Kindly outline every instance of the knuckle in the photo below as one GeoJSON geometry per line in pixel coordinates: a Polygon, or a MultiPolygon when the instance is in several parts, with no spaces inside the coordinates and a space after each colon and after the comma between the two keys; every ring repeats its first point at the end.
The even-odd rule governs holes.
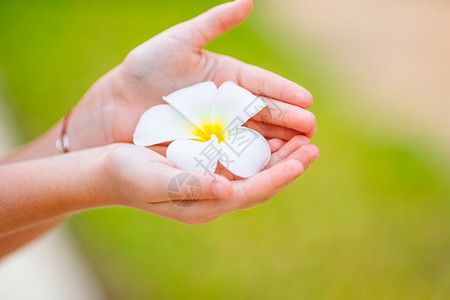
{"type": "Polygon", "coordinates": [[[290,91],[289,87],[291,83],[288,81],[283,81],[283,84],[281,86],[280,95],[280,99],[288,99],[292,97],[292,93],[288,92],[290,91]]]}
{"type": "Polygon", "coordinates": [[[294,143],[305,144],[306,144],[310,143],[310,139],[307,137],[303,135],[297,135],[292,138],[292,139],[294,143]]]}

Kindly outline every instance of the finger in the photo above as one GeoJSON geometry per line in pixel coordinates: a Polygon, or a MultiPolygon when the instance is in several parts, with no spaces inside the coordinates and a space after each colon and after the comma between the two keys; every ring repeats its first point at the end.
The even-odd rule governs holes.
{"type": "Polygon", "coordinates": [[[295,136],[299,135],[300,132],[287,128],[266,123],[253,120],[249,120],[243,125],[254,130],[258,132],[262,135],[267,139],[276,138],[283,140],[289,140],[295,136]]]}
{"type": "Polygon", "coordinates": [[[288,128],[300,132],[305,133],[309,133],[314,130],[316,123],[316,119],[313,113],[300,107],[279,101],[271,99],[263,98],[268,105],[252,118],[253,121],[256,121],[288,128]]]}
{"type": "Polygon", "coordinates": [[[214,174],[208,174],[184,171],[168,165],[164,164],[162,171],[158,172],[158,176],[150,180],[152,180],[151,184],[148,184],[148,179],[144,178],[146,191],[149,199],[148,204],[155,203],[152,199],[163,199],[158,202],[173,201],[183,201],[205,199],[226,199],[231,197],[233,189],[230,181],[221,175],[214,174]],[[154,186],[165,187],[167,189],[161,188],[155,189],[154,186]]]}
{"type": "Polygon", "coordinates": [[[232,182],[233,188],[233,196],[229,199],[220,201],[220,205],[216,205],[217,209],[216,214],[221,214],[236,210],[249,208],[266,201],[273,197],[277,193],[293,182],[296,178],[300,176],[309,165],[313,161],[319,156],[319,150],[315,145],[309,144],[303,146],[298,150],[291,154],[289,158],[278,163],[272,167],[261,172],[245,180],[241,180],[232,182]]]}
{"type": "Polygon", "coordinates": [[[245,180],[241,180],[233,182],[233,196],[225,200],[212,199],[204,200],[200,200],[187,207],[178,207],[172,203],[165,202],[157,205],[152,212],[162,216],[178,220],[188,224],[195,224],[208,222],[224,214],[234,211],[249,208],[265,201],[269,199],[292,183],[295,179],[303,173],[304,169],[304,165],[309,165],[318,155],[318,149],[313,145],[302,146],[303,150],[302,156],[297,154],[296,159],[282,161],[271,168],[263,171],[245,180]]]}
{"type": "Polygon", "coordinates": [[[317,124],[314,129],[310,132],[305,135],[309,138],[313,138],[315,136],[316,132],[317,124]]]}
{"type": "Polygon", "coordinates": [[[273,153],[279,150],[286,142],[280,139],[276,138],[271,138],[273,139],[268,140],[268,143],[271,150],[271,153],[273,153]]]}
{"type": "Polygon", "coordinates": [[[318,155],[318,148],[313,145],[305,145],[293,153],[300,151],[303,147],[302,155],[298,155],[295,160],[289,158],[274,165],[274,166],[259,173],[245,181],[241,181],[240,185],[233,183],[234,192],[233,197],[227,200],[223,201],[225,203],[232,202],[232,200],[238,199],[236,208],[240,210],[249,208],[264,202],[268,200],[283,189],[289,185],[306,170],[309,165],[318,155]]]}
{"type": "Polygon", "coordinates": [[[219,5],[186,22],[177,25],[167,30],[164,34],[185,42],[195,47],[202,48],[208,43],[217,37],[222,34],[243,22],[248,17],[252,10],[253,4],[252,0],[238,0],[219,5]]]}
{"type": "Polygon", "coordinates": [[[178,206],[173,202],[168,202],[158,203],[152,207],[152,213],[177,220],[189,224],[195,224],[208,222],[226,213],[242,209],[253,206],[271,197],[282,188],[289,184],[302,173],[303,167],[300,162],[294,160],[282,163],[268,170],[263,171],[248,179],[235,182],[233,197],[226,200],[219,200],[215,199],[207,200],[200,200],[187,207],[178,206]]]}
{"type": "MultiPolygon", "coordinates": [[[[291,159],[290,156],[292,154],[303,146],[309,144],[310,142],[309,138],[306,137],[301,135],[299,135],[294,137],[276,152],[272,153],[271,158],[269,162],[265,168],[269,168],[286,159],[291,159]]],[[[297,159],[301,162],[303,160],[297,159]]]]}
{"type": "Polygon", "coordinates": [[[266,201],[275,195],[280,189],[294,180],[302,173],[304,169],[302,164],[296,160],[283,162],[269,169],[263,171],[245,180],[233,181],[233,196],[229,199],[221,201],[202,201],[199,205],[199,209],[202,209],[204,214],[217,215],[221,215],[230,212],[245,209],[266,201]]]}
{"type": "Polygon", "coordinates": [[[237,79],[239,84],[253,93],[257,95],[268,97],[299,106],[303,108],[308,108],[312,106],[313,98],[310,92],[301,86],[281,76],[261,68],[232,59],[232,63],[234,63],[238,69],[237,79]]]}
{"type": "Polygon", "coordinates": [[[287,157],[285,160],[296,160],[302,162],[303,165],[305,170],[308,168],[311,163],[319,157],[320,153],[319,149],[316,145],[312,144],[307,144],[302,146],[287,157]]]}

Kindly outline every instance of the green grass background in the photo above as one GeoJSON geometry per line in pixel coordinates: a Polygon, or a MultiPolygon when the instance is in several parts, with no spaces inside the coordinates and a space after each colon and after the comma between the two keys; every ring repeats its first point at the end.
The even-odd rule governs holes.
{"type": "MultiPolygon", "coordinates": [[[[319,121],[318,133],[314,141],[321,149],[321,156],[301,178],[271,201],[256,208],[224,216],[209,224],[188,226],[127,208],[110,208],[80,213],[69,224],[110,299],[186,298],[193,299],[450,299],[450,199],[449,158],[436,156],[432,148],[409,136],[401,135],[387,125],[374,126],[383,116],[373,116],[373,121],[363,117],[350,104],[357,100],[351,81],[337,76],[333,66],[322,62],[314,45],[301,40],[292,40],[287,33],[278,31],[267,20],[267,13],[256,5],[254,13],[246,23],[211,44],[206,48],[270,69],[304,85],[315,97],[314,111],[319,121]]],[[[196,15],[220,1],[0,1],[0,66],[3,88],[24,142],[40,135],[76,103],[95,80],[119,63],[131,49],[168,27],[196,15]]]]}

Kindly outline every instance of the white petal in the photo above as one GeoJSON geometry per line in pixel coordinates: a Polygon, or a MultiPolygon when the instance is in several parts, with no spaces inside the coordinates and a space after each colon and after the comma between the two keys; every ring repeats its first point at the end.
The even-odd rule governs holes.
{"type": "Polygon", "coordinates": [[[227,130],[240,126],[253,116],[255,115],[267,105],[267,103],[247,90],[228,80],[219,87],[217,96],[212,107],[212,115],[213,119],[225,125],[227,130]]]}
{"type": "Polygon", "coordinates": [[[222,152],[222,154],[219,160],[225,168],[236,175],[246,178],[256,174],[266,166],[270,159],[271,153],[269,146],[265,138],[255,131],[251,129],[243,127],[237,127],[228,131],[228,137],[220,144],[222,152]]]}
{"type": "Polygon", "coordinates": [[[169,105],[164,104],[155,106],[147,110],[141,117],[138,123],[133,136],[134,145],[143,146],[149,146],[178,139],[191,139],[196,138],[195,133],[197,127],[188,120],[174,108],[169,105]]]}
{"type": "Polygon", "coordinates": [[[209,123],[211,116],[211,109],[212,103],[216,96],[217,92],[217,87],[212,81],[208,81],[178,90],[163,98],[166,102],[173,106],[189,120],[200,128],[204,123],[209,123]]]}
{"type": "Polygon", "coordinates": [[[200,172],[214,174],[220,154],[220,148],[216,137],[212,136],[210,140],[206,142],[202,142],[191,140],[177,140],[171,143],[167,149],[166,154],[167,158],[175,164],[178,168],[193,172],[200,172]]]}

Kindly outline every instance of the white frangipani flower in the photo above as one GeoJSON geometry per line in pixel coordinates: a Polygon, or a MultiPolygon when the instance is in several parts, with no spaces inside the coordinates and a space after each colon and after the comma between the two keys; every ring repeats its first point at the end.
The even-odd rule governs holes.
{"type": "Polygon", "coordinates": [[[241,177],[249,177],[260,171],[269,161],[271,152],[267,141],[257,131],[241,126],[250,118],[264,108],[267,104],[262,100],[243,88],[230,81],[223,83],[218,89],[213,82],[208,81],[178,90],[163,98],[168,104],[157,105],[143,113],[134,133],[134,143],[139,146],[149,146],[161,143],[173,141],[168,147],[166,155],[178,168],[189,171],[214,173],[217,166],[218,161],[232,173],[241,177]]]}

